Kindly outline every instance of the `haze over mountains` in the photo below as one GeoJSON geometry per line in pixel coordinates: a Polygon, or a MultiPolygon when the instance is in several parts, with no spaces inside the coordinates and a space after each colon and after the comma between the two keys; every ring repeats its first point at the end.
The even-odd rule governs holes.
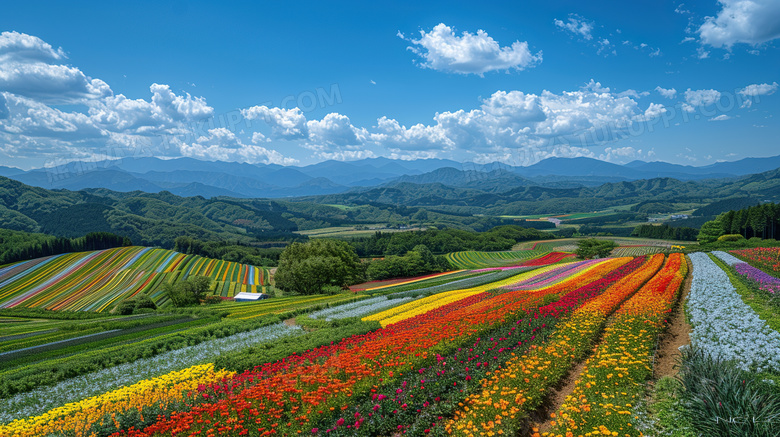
{"type": "Polygon", "coordinates": [[[634,161],[621,165],[589,158],[549,158],[527,167],[519,167],[498,163],[483,164],[465,163],[442,159],[425,159],[410,161],[375,158],[352,161],[326,161],[303,167],[203,161],[190,158],[164,159],[148,157],[96,162],[73,162],[54,168],[37,169],[26,171],[11,167],[0,167],[0,175],[12,178],[27,184],[49,189],[66,189],[103,188],[125,192],[138,190],[149,192],[169,191],[179,196],[226,196],[248,198],[274,198],[334,194],[381,186],[393,186],[400,183],[436,184],[489,191],[504,190],[511,187],[538,186],[561,188],[596,186],[606,183],[668,177],[683,181],[744,176],[780,168],[780,156],[765,158],[750,158],[698,167],[660,162],[634,161]]]}

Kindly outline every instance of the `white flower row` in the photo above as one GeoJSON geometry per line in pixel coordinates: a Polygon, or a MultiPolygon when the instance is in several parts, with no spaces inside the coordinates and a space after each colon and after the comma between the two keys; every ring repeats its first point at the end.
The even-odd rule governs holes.
{"type": "Polygon", "coordinates": [[[251,331],[240,333],[226,337],[209,340],[196,345],[166,352],[150,358],[141,359],[63,381],[53,386],[42,387],[32,391],[18,394],[8,399],[0,399],[0,423],[7,423],[17,419],[40,414],[51,409],[125,386],[134,384],[142,380],[157,377],[173,371],[181,370],[197,364],[212,362],[222,354],[235,351],[285,336],[304,332],[297,326],[287,326],[283,322],[251,331]]]}
{"type": "Polygon", "coordinates": [[[704,253],[699,252],[690,255],[693,266],[693,278],[687,305],[693,327],[691,338],[692,343],[724,359],[735,360],[744,370],[761,371],[780,371],[780,333],[769,328],[748,305],[743,302],[732,285],[727,274],[704,253]]]}
{"type": "Polygon", "coordinates": [[[311,318],[323,318],[326,320],[350,318],[351,317],[359,317],[383,310],[389,307],[400,305],[414,299],[410,297],[390,299],[385,296],[381,296],[373,298],[366,299],[351,303],[337,306],[325,309],[315,312],[310,315],[311,318]]]}
{"type": "Polygon", "coordinates": [[[735,264],[744,263],[744,261],[728,253],[721,251],[713,251],[712,254],[716,256],[721,260],[730,266],[734,266],[735,264]]]}

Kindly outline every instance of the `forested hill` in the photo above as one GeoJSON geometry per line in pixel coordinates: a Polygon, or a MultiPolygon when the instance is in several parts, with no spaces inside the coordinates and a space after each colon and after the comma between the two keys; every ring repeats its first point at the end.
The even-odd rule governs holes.
{"type": "Polygon", "coordinates": [[[91,232],[109,232],[132,239],[133,244],[173,248],[176,237],[185,236],[207,241],[231,241],[241,244],[255,244],[259,241],[288,241],[300,237],[293,231],[349,224],[424,221],[428,224],[477,230],[485,230],[504,223],[496,216],[527,214],[555,214],[593,211],[638,202],[687,202],[707,204],[732,198],[743,198],[762,202],[780,200],[780,169],[739,178],[687,181],[665,178],[602,184],[597,187],[553,188],[534,186],[507,186],[503,192],[495,192],[495,185],[490,185],[490,192],[474,188],[456,188],[437,183],[429,184],[400,183],[396,185],[349,193],[284,200],[187,197],[176,196],[168,192],[146,193],[139,191],[124,193],[101,189],[75,191],[42,189],[0,176],[0,228],[45,233],[61,237],[79,237],[91,232]]]}
{"type": "Polygon", "coordinates": [[[521,214],[547,214],[598,210],[624,204],[646,201],[667,202],[689,202],[710,203],[733,197],[756,198],[763,200],[777,200],[780,196],[780,169],[738,178],[716,179],[696,181],[681,181],[670,178],[659,178],[603,184],[597,187],[553,188],[534,186],[508,187],[505,191],[495,192],[492,184],[489,192],[473,188],[459,188],[436,184],[416,184],[404,182],[389,186],[341,194],[297,198],[301,201],[344,205],[375,203],[397,204],[412,207],[422,207],[449,213],[464,214],[514,215],[521,214]]]}

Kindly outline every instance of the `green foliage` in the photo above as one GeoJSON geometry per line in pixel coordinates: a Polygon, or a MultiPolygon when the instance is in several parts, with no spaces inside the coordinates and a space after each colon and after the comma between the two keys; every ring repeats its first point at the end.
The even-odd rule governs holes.
{"type": "Polygon", "coordinates": [[[603,258],[608,256],[617,245],[613,240],[587,239],[582,239],[577,242],[578,247],[575,251],[575,254],[582,259],[603,258]]]}
{"type": "Polygon", "coordinates": [[[149,309],[154,311],[157,307],[150,297],[147,293],[142,293],[133,298],[124,301],[117,306],[116,312],[122,315],[126,315],[143,312],[141,310],[149,309]]]}
{"type": "Polygon", "coordinates": [[[685,407],[682,403],[681,398],[683,387],[678,380],[670,376],[664,376],[655,383],[648,403],[638,406],[636,413],[638,418],[637,429],[642,431],[643,435],[654,436],[687,437],[696,437],[689,419],[685,414],[685,407]]]}
{"type": "Polygon", "coordinates": [[[65,311],[34,308],[0,308],[0,316],[41,319],[64,320],[77,320],[96,319],[110,317],[113,315],[107,313],[103,313],[75,311],[65,311]]]}
{"type": "Polygon", "coordinates": [[[780,392],[773,386],[763,381],[762,375],[741,370],[734,363],[711,356],[706,351],[696,348],[687,348],[682,355],[682,364],[679,377],[683,387],[682,396],[686,405],[685,414],[696,432],[700,435],[717,437],[722,436],[737,436],[776,437],[780,418],[780,392]]]}
{"type": "Polygon", "coordinates": [[[696,241],[699,231],[693,228],[687,227],[672,227],[667,224],[657,225],[643,224],[635,227],[631,235],[633,237],[659,239],[689,241],[696,241]]]}
{"type": "MultiPolygon", "coordinates": [[[[248,331],[279,322],[279,317],[261,317],[250,320],[225,320],[205,326],[193,328],[132,343],[92,349],[72,356],[66,355],[62,358],[42,361],[22,367],[3,371],[0,375],[0,396],[9,397],[16,393],[29,391],[39,387],[51,385],[66,379],[156,355],[168,351],[198,344],[209,339],[226,337],[238,333],[248,331]]],[[[60,352],[65,353],[69,349],[65,349],[60,352]]]]}
{"type": "Polygon", "coordinates": [[[726,234],[718,237],[717,240],[719,242],[732,242],[746,239],[740,234],[726,234]]]}
{"type": "Polygon", "coordinates": [[[237,240],[232,242],[224,241],[205,241],[190,237],[182,236],[175,239],[174,250],[182,253],[198,255],[210,258],[219,259],[258,266],[276,266],[283,248],[264,248],[246,245],[237,240]]]}
{"type": "Polygon", "coordinates": [[[354,239],[350,241],[359,256],[364,257],[391,255],[403,255],[420,245],[426,246],[431,252],[440,254],[467,250],[490,251],[508,250],[518,242],[551,238],[550,234],[534,229],[530,229],[512,225],[497,226],[485,232],[477,232],[458,229],[430,229],[423,231],[418,231],[394,233],[387,233],[377,232],[374,236],[354,239]]]}
{"type": "Polygon", "coordinates": [[[716,220],[707,222],[702,226],[698,235],[697,239],[700,244],[706,244],[711,243],[717,241],[718,237],[724,234],[724,229],[722,223],[716,220]]]}
{"type": "Polygon", "coordinates": [[[366,274],[369,280],[379,280],[391,278],[420,276],[421,275],[446,271],[450,269],[450,265],[445,256],[439,255],[434,255],[426,246],[421,244],[414,247],[414,249],[401,256],[391,255],[382,260],[375,260],[370,262],[367,269],[366,274]]]}
{"type": "Polygon", "coordinates": [[[84,237],[73,238],[55,237],[50,235],[29,233],[4,229],[0,229],[0,265],[37,258],[65,253],[83,251],[100,250],[133,245],[129,238],[106,232],[89,232],[84,237]]]}
{"type": "Polygon", "coordinates": [[[345,241],[326,239],[319,239],[304,243],[291,243],[281,255],[278,268],[275,275],[275,286],[283,290],[303,294],[314,294],[322,292],[324,286],[345,286],[362,281],[364,274],[359,258],[352,247],[345,241]]]}
{"type": "Polygon", "coordinates": [[[740,234],[747,239],[754,237],[759,237],[764,239],[777,238],[780,234],[780,204],[774,203],[767,203],[750,207],[743,209],[729,211],[718,216],[717,220],[725,234],[740,234]]]}
{"type": "Polygon", "coordinates": [[[212,279],[205,276],[194,276],[182,281],[178,281],[174,284],[168,283],[163,284],[163,290],[174,306],[181,307],[195,305],[199,304],[210,290],[212,283],[212,279]]]}

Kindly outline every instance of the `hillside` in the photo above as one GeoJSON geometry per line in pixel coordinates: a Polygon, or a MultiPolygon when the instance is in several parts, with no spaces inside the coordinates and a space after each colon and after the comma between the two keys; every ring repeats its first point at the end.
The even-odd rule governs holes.
{"type": "MultiPolygon", "coordinates": [[[[351,205],[375,202],[429,208],[453,214],[479,214],[500,215],[570,213],[598,210],[621,205],[645,201],[670,202],[693,202],[706,204],[732,197],[756,197],[763,201],[779,199],[780,193],[780,169],[736,178],[709,179],[698,181],[682,181],[671,178],[659,178],[603,184],[595,187],[558,188],[535,186],[516,186],[506,185],[502,191],[482,190],[475,188],[454,187],[436,183],[428,184],[418,184],[403,182],[382,187],[341,194],[300,198],[301,201],[351,205]]],[[[481,183],[490,188],[490,179],[481,183]]]]}
{"type": "Polygon", "coordinates": [[[73,311],[110,311],[123,301],[141,293],[148,293],[157,306],[166,304],[168,300],[162,289],[162,284],[166,282],[173,283],[194,276],[207,276],[213,279],[214,295],[230,298],[239,291],[260,292],[269,282],[269,272],[264,268],[184,254],[168,250],[134,246],[99,251],[70,253],[32,260],[0,267],[0,308],[23,307],[73,311]]]}

